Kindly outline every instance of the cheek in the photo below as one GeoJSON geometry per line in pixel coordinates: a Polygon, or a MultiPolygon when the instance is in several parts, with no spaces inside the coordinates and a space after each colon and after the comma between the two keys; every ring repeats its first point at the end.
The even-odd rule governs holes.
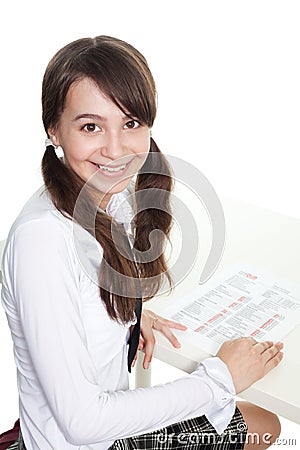
{"type": "Polygon", "coordinates": [[[148,133],[146,134],[148,135],[142,135],[135,139],[135,145],[134,143],[135,152],[138,154],[148,153],[150,148],[150,137],[148,133]]]}
{"type": "Polygon", "coordinates": [[[87,143],[79,137],[75,138],[70,137],[69,139],[65,139],[62,143],[61,145],[62,147],[64,152],[70,161],[70,159],[79,162],[84,160],[91,154],[92,150],[91,145],[87,145],[87,143]]]}

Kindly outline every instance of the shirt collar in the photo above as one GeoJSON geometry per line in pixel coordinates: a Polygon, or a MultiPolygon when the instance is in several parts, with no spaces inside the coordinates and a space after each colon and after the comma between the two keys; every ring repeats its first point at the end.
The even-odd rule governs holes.
{"type": "Polygon", "coordinates": [[[123,191],[119,193],[112,195],[107,205],[105,212],[111,216],[118,222],[123,224],[125,229],[128,233],[132,233],[131,224],[132,220],[134,216],[133,202],[134,188],[134,184],[130,183],[130,185],[123,191]]]}

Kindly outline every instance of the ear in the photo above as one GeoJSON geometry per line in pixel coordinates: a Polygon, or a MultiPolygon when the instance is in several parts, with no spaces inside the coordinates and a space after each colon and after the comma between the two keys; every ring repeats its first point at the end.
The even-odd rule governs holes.
{"type": "Polygon", "coordinates": [[[47,130],[49,137],[54,145],[57,147],[60,146],[60,142],[59,135],[57,128],[52,127],[47,130]]]}

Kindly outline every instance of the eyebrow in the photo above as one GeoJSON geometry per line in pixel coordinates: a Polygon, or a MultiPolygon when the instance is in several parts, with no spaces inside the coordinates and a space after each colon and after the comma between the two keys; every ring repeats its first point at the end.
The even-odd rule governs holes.
{"type": "MultiPolygon", "coordinates": [[[[73,120],[74,122],[81,119],[89,119],[102,121],[106,121],[108,120],[104,117],[100,115],[91,113],[84,113],[76,116],[73,120]]],[[[121,118],[124,120],[129,119],[133,119],[133,116],[129,115],[125,115],[121,118]]]]}
{"type": "Polygon", "coordinates": [[[106,121],[106,119],[102,116],[97,114],[87,113],[83,113],[85,114],[80,114],[76,116],[73,120],[74,122],[81,119],[91,119],[95,120],[106,121]]]}

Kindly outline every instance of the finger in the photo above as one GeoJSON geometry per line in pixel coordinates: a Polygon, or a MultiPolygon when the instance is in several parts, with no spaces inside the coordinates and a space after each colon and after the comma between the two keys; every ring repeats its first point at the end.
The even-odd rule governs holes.
{"type": "Polygon", "coordinates": [[[143,331],[144,347],[143,347],[145,355],[143,361],[143,365],[144,369],[148,369],[150,363],[152,359],[153,352],[155,344],[155,339],[152,328],[151,326],[148,326],[143,329],[143,331]]]}
{"type": "Polygon", "coordinates": [[[277,351],[283,350],[282,349],[284,345],[282,342],[277,342],[275,345],[273,341],[266,341],[264,342],[258,343],[256,347],[262,349],[261,354],[263,354],[268,350],[272,348],[277,349],[277,351]]]}
{"type": "Polygon", "coordinates": [[[267,373],[274,368],[280,363],[284,356],[282,351],[279,351],[276,355],[267,362],[265,366],[265,374],[267,373]]]}
{"type": "Polygon", "coordinates": [[[169,326],[163,324],[159,322],[157,322],[156,327],[156,329],[162,333],[171,343],[175,348],[180,348],[181,346],[181,345],[177,338],[172,332],[169,327],[169,326]]]}
{"type": "Polygon", "coordinates": [[[161,323],[168,326],[168,327],[177,329],[182,330],[186,330],[187,328],[188,327],[178,322],[168,319],[165,318],[161,316],[157,315],[155,315],[154,319],[158,319],[161,323]]]}
{"type": "Polygon", "coordinates": [[[170,328],[172,328],[182,330],[187,330],[187,326],[184,325],[177,322],[165,319],[162,322],[170,328]]]}
{"type": "Polygon", "coordinates": [[[284,354],[281,351],[283,347],[282,345],[272,345],[271,347],[266,350],[262,353],[263,360],[265,363],[266,364],[271,360],[275,358],[280,353],[284,354]]]}
{"type": "Polygon", "coordinates": [[[261,354],[265,351],[270,348],[274,345],[274,342],[270,341],[264,341],[262,342],[256,342],[253,347],[261,354]]]}
{"type": "Polygon", "coordinates": [[[138,352],[136,352],[136,354],[131,365],[131,368],[134,368],[137,358],[138,352]]]}
{"type": "Polygon", "coordinates": [[[152,360],[153,352],[155,344],[155,339],[151,340],[147,340],[145,347],[145,354],[143,362],[143,367],[144,369],[148,369],[150,364],[152,360]]]}
{"type": "Polygon", "coordinates": [[[140,337],[139,342],[138,348],[132,363],[131,367],[133,368],[135,366],[137,359],[138,355],[138,351],[141,350],[143,350],[144,346],[144,342],[142,338],[141,339],[140,337]]]}
{"type": "Polygon", "coordinates": [[[174,328],[182,330],[186,330],[187,328],[186,326],[178,322],[168,319],[165,318],[157,314],[150,310],[145,309],[143,313],[143,315],[145,315],[150,318],[156,323],[158,319],[161,323],[162,323],[169,326],[170,328],[174,328]]]}
{"type": "Polygon", "coordinates": [[[143,339],[141,337],[139,340],[138,350],[143,350],[145,344],[143,339]]]}

